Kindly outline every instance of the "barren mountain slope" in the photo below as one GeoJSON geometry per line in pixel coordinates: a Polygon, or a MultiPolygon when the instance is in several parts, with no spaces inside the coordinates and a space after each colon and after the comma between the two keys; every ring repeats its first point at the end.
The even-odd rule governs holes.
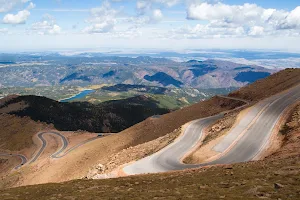
{"type": "Polygon", "coordinates": [[[32,140],[32,136],[36,134],[37,132],[42,130],[49,126],[44,123],[35,122],[28,117],[18,117],[14,115],[4,114],[0,114],[0,149],[3,149],[13,151],[19,151],[24,149],[25,148],[30,148],[33,144],[32,140]]]}
{"type": "Polygon", "coordinates": [[[14,184],[17,186],[53,182],[59,182],[81,178],[87,175],[90,168],[100,163],[105,164],[110,162],[110,156],[115,154],[131,146],[135,146],[155,139],[170,133],[183,124],[197,118],[206,117],[225,110],[231,109],[241,104],[241,102],[228,100],[223,98],[215,97],[215,98],[205,101],[184,109],[165,115],[160,118],[150,118],[120,133],[99,139],[89,143],[75,150],[66,156],[60,159],[40,159],[35,163],[24,167],[19,170],[20,181],[14,184]]]}
{"type": "Polygon", "coordinates": [[[222,166],[217,166],[205,168],[157,174],[134,176],[116,179],[98,180],[78,180],[57,184],[49,184],[23,187],[4,190],[0,192],[1,199],[23,199],[37,200],[44,199],[102,199],[246,199],[256,199],[260,198],[267,199],[290,199],[292,200],[300,198],[299,182],[300,170],[300,150],[299,146],[300,142],[299,124],[286,134],[286,139],[281,149],[273,155],[263,161],[258,161],[254,162],[222,166]]]}
{"type": "Polygon", "coordinates": [[[300,83],[300,69],[286,69],[282,71],[281,71],[270,76],[264,79],[259,80],[252,84],[246,86],[234,92],[232,92],[229,96],[243,99],[255,102],[271,96],[278,93],[290,88],[300,83]]]}
{"type": "MultiPolygon", "coordinates": [[[[229,94],[229,96],[241,98],[250,101],[250,106],[258,101],[283,91],[296,85],[300,83],[300,69],[287,69],[273,75],[265,79],[260,80],[250,85],[244,87],[239,90],[229,94]]],[[[220,154],[220,153],[213,150],[214,146],[220,142],[228,132],[231,128],[235,126],[250,109],[245,109],[241,111],[236,111],[224,117],[213,124],[205,131],[207,135],[202,144],[193,152],[185,158],[185,162],[188,163],[196,164],[204,162],[211,158],[212,156],[216,156],[220,154]]],[[[271,148],[269,147],[265,150],[264,154],[268,155],[275,150],[279,148],[283,138],[273,135],[271,140],[273,145],[271,148]]],[[[263,157],[266,155],[262,155],[263,157]]]]}
{"type": "Polygon", "coordinates": [[[0,134],[0,149],[7,151],[20,151],[26,148],[31,148],[33,144],[32,137],[40,131],[47,129],[54,129],[54,127],[60,130],[71,130],[75,131],[80,130],[88,130],[98,132],[116,132],[127,128],[141,121],[150,116],[157,114],[162,114],[169,111],[166,109],[159,108],[155,101],[150,98],[142,96],[116,101],[112,101],[97,105],[85,103],[61,103],[44,97],[32,96],[9,96],[0,100],[0,123],[1,127],[0,134]]]}
{"type": "Polygon", "coordinates": [[[134,139],[131,144],[132,146],[152,140],[167,134],[187,123],[196,119],[203,118],[219,113],[224,111],[233,109],[244,104],[243,102],[231,100],[225,98],[219,97],[213,97],[213,98],[176,111],[170,113],[165,115],[163,115],[159,118],[155,119],[148,119],[143,122],[123,131],[124,134],[129,135],[134,139]]]}
{"type": "MultiPolygon", "coordinates": [[[[174,112],[158,117],[148,119],[130,128],[125,130],[119,134],[103,138],[92,142],[71,153],[62,159],[56,160],[47,160],[47,164],[39,165],[38,163],[32,166],[25,167],[20,173],[24,180],[24,181],[17,184],[21,185],[54,182],[59,182],[84,177],[90,168],[100,163],[104,164],[110,162],[109,157],[131,146],[135,146],[155,139],[170,133],[184,124],[193,120],[213,115],[223,111],[232,109],[239,106],[244,103],[237,101],[231,100],[220,97],[214,97],[214,98],[174,112]],[[28,173],[30,168],[32,170],[28,173]]],[[[285,80],[283,85],[291,80],[287,78],[287,71],[286,70],[275,75],[275,80],[285,80]]],[[[293,81],[287,85],[284,89],[292,86],[297,83],[295,76],[292,75],[294,71],[298,74],[299,70],[289,70],[288,73],[292,77],[293,81]]],[[[268,94],[272,94],[278,92],[281,88],[274,87],[269,90],[268,94]]],[[[258,83],[253,83],[258,87],[265,88],[266,91],[268,86],[260,86],[257,84],[266,84],[262,81],[258,83]]],[[[252,87],[250,86],[245,89],[240,89],[247,95],[247,88],[252,92],[252,87]]],[[[263,95],[257,94],[261,99],[263,95]]],[[[264,90],[260,90],[260,94],[264,92],[264,90]]]]}

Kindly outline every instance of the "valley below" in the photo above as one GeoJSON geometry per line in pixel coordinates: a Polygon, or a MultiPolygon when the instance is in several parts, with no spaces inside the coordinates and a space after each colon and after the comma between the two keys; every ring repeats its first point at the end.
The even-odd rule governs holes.
{"type": "MultiPolygon", "coordinates": [[[[3,87],[0,90],[3,97],[0,101],[0,111],[1,125],[0,136],[1,199],[38,199],[41,192],[46,194],[47,198],[58,199],[64,198],[89,199],[99,195],[104,199],[125,197],[135,199],[155,198],[168,199],[196,199],[200,197],[216,199],[221,198],[238,199],[246,195],[251,199],[260,198],[272,198],[297,199],[300,194],[295,186],[299,175],[297,150],[298,118],[300,73],[299,69],[286,69],[279,72],[259,68],[225,64],[214,61],[201,62],[192,60],[187,65],[201,65],[201,71],[191,70],[200,76],[220,68],[229,70],[241,70],[234,79],[241,82],[246,77],[246,84],[234,84],[229,87],[204,89],[187,87],[186,83],[171,78],[163,74],[146,75],[146,80],[156,84],[133,84],[115,82],[110,84],[101,84],[77,73],[62,79],[60,84],[51,86],[3,87]],[[80,86],[73,85],[71,79],[85,83],[80,86]],[[255,69],[258,73],[243,73],[255,69]],[[104,194],[105,189],[111,191],[104,194]],[[283,176],[289,177],[283,181],[283,176]],[[208,62],[214,65],[207,66],[208,62]]],[[[103,77],[114,76],[114,72],[103,74],[103,77]]]]}
{"type": "Polygon", "coordinates": [[[0,200],[203,200],[300,200],[300,7],[299,0],[288,1],[196,0],[90,0],[83,1],[62,0],[0,0],[0,200]]]}

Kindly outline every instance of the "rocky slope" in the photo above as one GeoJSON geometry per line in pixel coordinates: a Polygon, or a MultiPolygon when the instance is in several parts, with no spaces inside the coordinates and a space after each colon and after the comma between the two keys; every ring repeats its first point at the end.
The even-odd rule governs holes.
{"type": "Polygon", "coordinates": [[[28,199],[32,200],[39,199],[77,199],[177,199],[290,199],[292,200],[300,198],[299,182],[300,170],[300,106],[297,105],[284,125],[289,127],[290,130],[282,129],[281,134],[285,134],[285,140],[280,149],[264,160],[246,163],[222,166],[214,166],[197,169],[166,173],[136,176],[115,179],[101,180],[78,180],[57,184],[50,184],[31,186],[2,190],[0,194],[1,199],[28,199]]]}
{"type": "MultiPolygon", "coordinates": [[[[20,186],[45,183],[54,182],[59,182],[77,179],[81,178],[87,175],[92,166],[96,166],[100,163],[107,167],[111,161],[114,155],[119,155],[120,152],[131,147],[134,149],[138,146],[164,136],[172,132],[180,127],[184,124],[194,119],[210,116],[219,112],[231,109],[241,105],[241,101],[234,101],[218,97],[213,98],[199,103],[159,117],[150,118],[123,131],[118,134],[114,134],[109,136],[98,139],[92,142],[88,143],[62,158],[60,159],[51,159],[49,156],[53,150],[36,162],[25,166],[19,170],[17,174],[11,172],[2,180],[6,187],[15,186],[20,186]]],[[[124,159],[116,159],[117,163],[123,163],[124,159]]],[[[139,156],[141,154],[129,154],[126,156],[135,155],[139,156]]],[[[134,159],[131,157],[125,160],[134,159]]],[[[152,146],[148,152],[148,154],[151,150],[152,146]]]]}
{"type": "Polygon", "coordinates": [[[1,199],[23,199],[37,200],[44,199],[112,199],[288,199],[292,200],[300,198],[299,184],[300,168],[300,156],[299,147],[300,141],[299,132],[296,131],[290,134],[280,151],[263,161],[252,162],[225,166],[217,166],[199,169],[189,170],[159,174],[146,175],[104,180],[78,180],[57,184],[50,184],[31,186],[2,190],[0,194],[1,199]],[[295,148],[291,149],[292,144],[295,148]]]}
{"type": "MultiPolygon", "coordinates": [[[[156,118],[150,118],[123,131],[119,134],[106,137],[88,144],[69,155],[61,159],[54,161],[50,159],[41,166],[40,162],[34,166],[30,166],[21,170],[18,174],[25,180],[15,185],[23,185],[66,181],[80,178],[86,175],[91,167],[100,164],[107,165],[111,160],[111,156],[117,155],[125,149],[132,148],[166,135],[181,127],[184,124],[193,120],[213,115],[223,111],[235,108],[244,103],[220,97],[215,97],[199,103],[156,118]]],[[[268,169],[263,169],[257,181],[253,186],[253,181],[247,180],[255,180],[258,169],[262,168],[262,164],[254,165],[240,164],[237,171],[235,171],[238,175],[232,179],[226,179],[225,174],[226,170],[213,167],[218,171],[211,171],[207,174],[201,174],[203,170],[191,170],[200,174],[187,175],[184,171],[182,176],[175,173],[173,177],[168,177],[168,174],[162,175],[143,176],[139,177],[114,180],[107,180],[107,182],[85,182],[88,186],[84,188],[88,190],[90,184],[98,188],[97,184],[103,184],[102,187],[120,187],[125,181],[129,182],[135,180],[140,183],[144,180],[150,180],[141,186],[151,185],[150,188],[154,192],[146,197],[152,198],[159,193],[160,188],[155,184],[150,183],[165,180],[165,185],[166,190],[164,194],[169,196],[175,192],[167,190],[167,182],[169,186],[175,175],[179,177],[178,181],[186,184],[191,190],[185,190],[184,185],[174,185],[174,189],[178,189],[181,194],[189,194],[193,195],[197,198],[199,194],[192,193],[199,185],[199,180],[205,177],[202,184],[209,185],[211,194],[215,195],[219,193],[234,198],[229,194],[236,194],[231,191],[226,192],[222,191],[215,191],[214,189],[222,186],[221,182],[227,181],[225,185],[235,179],[239,183],[247,182],[247,188],[252,189],[256,183],[261,184],[268,169]],[[254,167],[255,173],[251,171],[254,167]],[[249,177],[245,172],[249,173],[249,177]],[[192,180],[191,184],[187,184],[192,180]],[[184,176],[188,177],[185,180],[184,176]]],[[[241,94],[248,95],[255,91],[254,87],[261,89],[256,94],[252,100],[254,102],[264,97],[264,92],[267,91],[267,95],[271,95],[300,83],[296,76],[292,73],[298,74],[299,70],[294,70],[286,70],[272,76],[268,79],[255,83],[247,89],[241,89],[241,94]],[[270,80],[274,83],[272,88],[270,80]]],[[[127,197],[138,198],[139,192],[135,194],[127,191],[132,189],[131,185],[120,190],[119,196],[133,195],[127,197]]],[[[283,164],[273,161],[267,162],[268,167],[272,168],[271,174],[283,164]]],[[[77,187],[79,182],[75,181],[61,191],[65,190],[69,187],[77,187]]],[[[243,193],[245,188],[237,187],[237,192],[243,193]]],[[[273,178],[267,188],[273,188],[273,178]]],[[[113,195],[111,192],[106,195],[113,195]]],[[[75,195],[79,195],[76,190],[75,195]]],[[[49,195],[56,194],[50,192],[49,195]]],[[[266,192],[268,196],[271,193],[266,192]]],[[[94,193],[96,196],[100,193],[94,193]]],[[[136,187],[137,190],[142,188],[136,187]]]]}

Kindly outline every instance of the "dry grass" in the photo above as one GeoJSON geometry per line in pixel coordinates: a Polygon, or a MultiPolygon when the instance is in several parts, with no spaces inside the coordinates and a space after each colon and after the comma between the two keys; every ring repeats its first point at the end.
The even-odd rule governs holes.
{"type": "Polygon", "coordinates": [[[287,127],[287,130],[283,129],[279,132],[285,136],[284,142],[284,146],[270,157],[276,157],[285,158],[291,156],[295,156],[300,155],[300,102],[292,111],[286,122],[283,126],[283,128],[287,127]]]}
{"type": "Polygon", "coordinates": [[[209,100],[205,101],[184,109],[179,110],[169,114],[164,115],[159,118],[150,118],[118,134],[99,139],[83,146],[69,154],[63,158],[56,160],[46,159],[48,160],[41,159],[33,165],[22,168],[19,174],[20,180],[13,185],[17,186],[37,184],[53,182],[62,182],[80,178],[87,175],[91,167],[100,164],[98,163],[105,164],[111,162],[110,157],[127,148],[136,146],[156,139],[174,131],[184,124],[192,120],[213,115],[222,111],[231,109],[241,105],[241,101],[234,101],[222,98],[216,97],[209,100]]]}
{"type": "Polygon", "coordinates": [[[143,122],[136,125],[122,132],[122,133],[128,137],[133,138],[133,140],[130,145],[133,146],[144,143],[165,135],[179,128],[183,125],[191,121],[198,119],[203,118],[217,114],[221,112],[235,108],[243,105],[243,102],[231,100],[223,98],[217,97],[213,97],[213,98],[193,105],[173,112],[168,114],[164,115],[157,119],[148,119],[143,122]]]}
{"type": "Polygon", "coordinates": [[[210,126],[209,126],[207,135],[203,141],[203,145],[205,145],[219,137],[220,137],[227,133],[232,127],[236,121],[239,111],[235,111],[235,112],[230,113],[225,116],[214,124],[210,126]]]}
{"type": "MultiPolygon", "coordinates": [[[[55,163],[50,162],[35,171],[30,170],[23,175],[30,177],[26,183],[34,184],[39,183],[58,182],[75,179],[86,175],[90,167],[101,163],[105,163],[109,162],[109,157],[127,148],[136,146],[156,139],[170,133],[184,124],[193,120],[213,115],[240,106],[242,102],[216,97],[180,110],[164,115],[159,118],[155,119],[150,118],[116,135],[111,136],[98,140],[86,145],[62,159],[54,161],[55,163]]],[[[126,198],[153,198],[161,193],[163,197],[177,198],[192,195],[192,198],[197,197],[202,194],[197,189],[200,183],[204,185],[208,183],[210,189],[205,197],[215,197],[220,194],[217,198],[228,193],[229,197],[234,198],[235,191],[239,195],[244,194],[246,188],[242,186],[236,187],[232,190],[228,189],[224,191],[218,181],[231,181],[231,179],[227,179],[222,170],[218,171],[218,167],[214,167],[206,172],[200,173],[201,170],[192,171],[190,175],[185,172],[146,176],[100,181],[77,181],[64,184],[28,187],[29,196],[22,194],[23,189],[15,189],[12,193],[21,195],[20,197],[35,199],[38,195],[43,196],[49,194],[48,199],[56,195],[60,194],[65,197],[81,199],[92,199],[92,197],[107,198],[121,197],[126,198]],[[131,181],[140,183],[136,187],[124,184],[131,181]],[[149,189],[150,193],[146,195],[144,191],[149,189]],[[104,189],[110,192],[103,194],[104,189]],[[177,189],[179,193],[174,195],[177,189]],[[32,193],[37,192],[36,196],[32,193]],[[213,169],[217,171],[208,171],[213,169]]],[[[284,71],[274,75],[267,79],[258,82],[244,88],[230,95],[247,99],[254,102],[300,83],[300,70],[284,70],[284,71]]],[[[233,171],[238,175],[235,180],[245,181],[243,180],[254,179],[248,186],[249,190],[254,188],[255,184],[261,185],[267,171],[258,172],[265,164],[247,168],[248,165],[240,164],[237,171],[233,171]],[[256,181],[256,175],[262,177],[256,181]],[[246,165],[247,170],[243,171],[246,165]]],[[[267,165],[276,170],[283,163],[292,161],[293,159],[277,163],[275,161],[267,165]]],[[[268,182],[269,186],[266,188],[273,189],[272,182],[268,182]]],[[[295,191],[292,185],[287,191],[290,189],[295,191]]],[[[298,163],[298,157],[294,159],[298,163]]],[[[57,195],[56,198],[61,199],[57,195]]],[[[270,168],[270,173],[273,173],[270,168]]]]}
{"type": "Polygon", "coordinates": [[[219,120],[215,123],[209,126],[205,131],[205,135],[202,143],[191,153],[186,157],[184,158],[183,162],[187,164],[198,164],[203,162],[213,156],[215,156],[219,153],[212,150],[213,146],[217,144],[222,137],[223,136],[229,131],[236,121],[239,111],[232,111],[234,112],[230,112],[223,118],[219,120]]]}
{"type": "Polygon", "coordinates": [[[153,154],[159,151],[165,147],[170,144],[181,134],[182,130],[180,129],[173,131],[173,132],[161,137],[151,141],[132,147],[127,148],[109,157],[109,162],[107,163],[98,163],[100,164],[104,164],[104,169],[101,169],[101,171],[97,170],[97,166],[93,167],[89,172],[87,176],[87,178],[94,178],[99,174],[106,174],[115,170],[121,166],[127,163],[138,160],[153,154]]]}
{"type": "MultiPolygon", "coordinates": [[[[229,96],[235,97],[252,101],[250,104],[251,105],[258,101],[271,96],[297,85],[300,83],[300,69],[287,69],[273,75],[265,79],[260,80],[248,86],[244,87],[237,91],[230,94],[229,96]]],[[[237,116],[240,111],[230,113],[223,118],[219,120],[214,124],[208,128],[207,134],[204,140],[202,145],[194,152],[184,159],[184,163],[191,163],[195,164],[203,161],[203,153],[208,153],[202,150],[205,149],[206,151],[205,145],[210,145],[209,142],[213,141],[227,133],[232,127],[237,120],[237,116]]],[[[297,116],[300,116],[300,112],[293,114],[295,120],[283,126],[281,132],[287,132],[292,129],[291,125],[299,124],[297,116]]],[[[213,151],[209,153],[213,153],[213,151]]]]}
{"type": "Polygon", "coordinates": [[[78,180],[57,184],[51,184],[31,186],[10,189],[0,191],[0,198],[4,200],[9,199],[28,199],[32,200],[53,199],[78,199],[82,200],[103,199],[261,199],[300,199],[300,134],[299,125],[287,135],[284,143],[281,149],[263,161],[250,162],[224,166],[215,166],[198,169],[189,170],[158,174],[135,176],[115,179],[101,180],[78,180]]]}
{"type": "Polygon", "coordinates": [[[287,122],[287,123],[282,126],[280,132],[280,133],[284,135],[289,134],[289,132],[300,126],[300,103],[294,106],[296,107],[292,110],[292,114],[288,117],[287,122]]]}
{"type": "Polygon", "coordinates": [[[13,115],[5,114],[0,114],[0,149],[3,149],[13,151],[19,151],[26,148],[30,148],[33,145],[32,136],[47,126],[46,124],[36,122],[32,120],[28,117],[18,117],[13,115]]]}
{"type": "Polygon", "coordinates": [[[138,176],[106,180],[79,180],[58,184],[39,185],[17,188],[1,191],[0,198],[4,200],[9,199],[28,199],[32,200],[51,199],[78,199],[82,200],[103,199],[256,199],[260,198],[275,199],[290,199],[294,200],[300,198],[299,180],[300,174],[300,156],[281,160],[272,160],[243,164],[238,164],[228,167],[216,167],[161,174],[138,176]],[[278,188],[273,184],[279,184],[278,188]]]}

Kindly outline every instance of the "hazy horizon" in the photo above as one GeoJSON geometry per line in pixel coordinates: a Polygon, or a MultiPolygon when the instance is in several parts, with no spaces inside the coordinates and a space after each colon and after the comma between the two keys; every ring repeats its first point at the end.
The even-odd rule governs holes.
{"type": "Polygon", "coordinates": [[[86,1],[46,0],[0,0],[0,51],[39,51],[73,49],[101,49],[105,48],[118,49],[124,48],[141,49],[174,49],[178,50],[191,49],[258,49],[300,52],[300,9],[299,2],[295,0],[281,2],[280,0],[271,1],[245,0],[148,0],[92,0],[86,1]]]}

